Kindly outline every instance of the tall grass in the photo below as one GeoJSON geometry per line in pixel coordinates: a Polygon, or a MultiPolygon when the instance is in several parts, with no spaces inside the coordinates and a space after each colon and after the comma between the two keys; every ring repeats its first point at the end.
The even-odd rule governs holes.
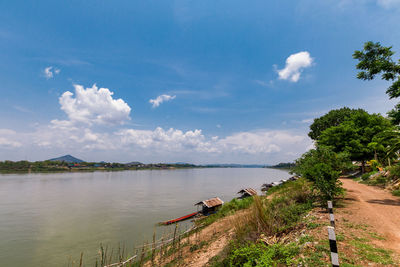
{"type": "Polygon", "coordinates": [[[303,179],[286,183],[269,191],[268,197],[258,196],[254,197],[248,216],[238,216],[233,223],[236,231],[236,238],[224,253],[226,254],[222,260],[214,262],[214,266],[278,266],[284,264],[291,264],[291,260],[298,251],[296,244],[291,243],[289,244],[279,243],[280,237],[287,233],[297,226],[302,217],[313,207],[314,198],[310,188],[310,183],[303,179]],[[277,243],[268,246],[262,242],[258,242],[262,236],[276,237],[277,243]]]}
{"type": "Polygon", "coordinates": [[[302,179],[294,182],[289,182],[283,185],[268,198],[262,197],[254,197],[254,204],[252,207],[252,223],[257,232],[269,235],[275,235],[280,234],[294,227],[303,214],[311,209],[313,204],[313,198],[311,194],[309,183],[302,179]]]}

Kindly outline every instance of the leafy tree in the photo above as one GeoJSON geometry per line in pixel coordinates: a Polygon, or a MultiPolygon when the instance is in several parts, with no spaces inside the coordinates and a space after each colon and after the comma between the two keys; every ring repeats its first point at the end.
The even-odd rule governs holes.
{"type": "Polygon", "coordinates": [[[377,141],[380,134],[385,131],[391,131],[393,128],[389,120],[378,114],[369,114],[365,111],[357,112],[353,114],[339,125],[331,127],[323,131],[316,145],[329,146],[335,153],[344,152],[349,154],[351,160],[359,161],[362,162],[362,171],[365,172],[365,161],[373,158],[378,149],[382,148],[377,141]]]}
{"type": "MultiPolygon", "coordinates": [[[[353,58],[359,60],[359,62],[356,66],[357,69],[362,70],[357,75],[357,79],[368,80],[373,80],[377,74],[381,74],[381,79],[388,81],[393,81],[392,85],[387,89],[386,93],[389,95],[390,99],[400,97],[400,59],[397,64],[392,58],[394,54],[391,47],[383,47],[379,42],[374,43],[370,41],[364,44],[363,50],[360,51],[356,50],[353,55],[353,58]]],[[[393,122],[396,124],[400,124],[400,103],[395,108],[388,113],[393,122]]]]}
{"type": "Polygon", "coordinates": [[[353,114],[361,112],[365,112],[364,110],[360,109],[351,109],[347,107],[343,107],[343,108],[332,110],[330,111],[326,114],[318,118],[314,119],[314,121],[310,126],[310,131],[308,134],[310,138],[314,140],[318,140],[322,132],[327,129],[333,126],[337,126],[341,124],[342,122],[346,120],[353,114]]]}
{"type": "Polygon", "coordinates": [[[293,171],[295,173],[313,182],[313,189],[317,191],[322,200],[331,200],[342,193],[341,183],[338,179],[342,170],[348,168],[351,164],[347,153],[334,153],[329,147],[319,146],[315,149],[312,149],[305,153],[298,159],[296,161],[296,166],[293,171]]]}

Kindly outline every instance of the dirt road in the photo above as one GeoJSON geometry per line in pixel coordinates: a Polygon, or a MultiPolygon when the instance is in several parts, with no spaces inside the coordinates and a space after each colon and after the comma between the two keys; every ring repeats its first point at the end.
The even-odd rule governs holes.
{"type": "Polygon", "coordinates": [[[347,205],[346,209],[350,211],[354,220],[359,222],[368,224],[375,228],[376,232],[382,235],[386,240],[376,241],[378,243],[386,248],[391,249],[400,254],[400,198],[393,196],[389,193],[379,188],[361,184],[350,179],[341,179],[344,187],[347,191],[346,198],[350,205],[347,205]]]}

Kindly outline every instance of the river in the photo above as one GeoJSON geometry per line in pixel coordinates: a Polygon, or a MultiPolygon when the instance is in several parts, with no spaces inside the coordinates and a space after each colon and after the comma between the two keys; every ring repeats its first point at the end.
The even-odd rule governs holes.
{"type": "Polygon", "coordinates": [[[117,248],[119,244],[124,244],[128,248],[141,244],[145,240],[150,240],[156,223],[188,214],[196,210],[193,204],[202,200],[217,196],[226,201],[231,200],[241,188],[252,187],[259,191],[261,184],[287,178],[290,176],[286,171],[262,168],[207,168],[201,169],[154,170],[109,172],[32,174],[14,174],[0,175],[0,266],[66,266],[71,259],[76,260],[83,251],[85,266],[93,266],[100,243],[117,248]]]}

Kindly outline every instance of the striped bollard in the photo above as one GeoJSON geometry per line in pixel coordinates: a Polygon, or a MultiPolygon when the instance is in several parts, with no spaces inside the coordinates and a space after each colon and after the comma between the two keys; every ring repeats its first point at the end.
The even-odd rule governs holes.
{"type": "Polygon", "coordinates": [[[332,227],[335,227],[335,221],[333,212],[333,208],[332,201],[328,201],[328,208],[330,223],[332,227]]]}
{"type": "Polygon", "coordinates": [[[334,227],[330,226],[328,226],[328,232],[329,240],[331,255],[331,259],[332,267],[339,267],[339,260],[337,247],[336,238],[335,234],[334,227]]]}

